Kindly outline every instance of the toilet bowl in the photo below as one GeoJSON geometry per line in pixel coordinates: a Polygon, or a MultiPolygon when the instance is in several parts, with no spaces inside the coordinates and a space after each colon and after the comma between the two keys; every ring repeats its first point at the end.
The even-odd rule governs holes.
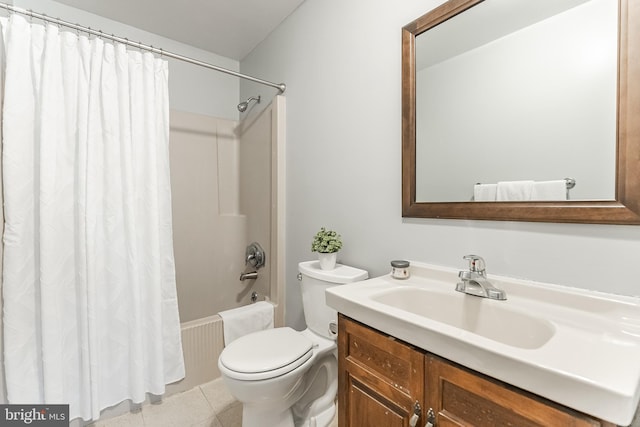
{"type": "Polygon", "coordinates": [[[335,400],[337,390],[337,367],[335,333],[336,312],[328,307],[325,302],[324,291],[329,287],[366,279],[366,271],[338,264],[334,270],[322,271],[317,261],[299,263],[299,278],[302,287],[303,307],[307,328],[300,332],[286,326],[252,333],[236,339],[223,350],[218,360],[218,365],[224,381],[232,395],[243,404],[243,427],[327,427],[336,415],[335,400]]]}

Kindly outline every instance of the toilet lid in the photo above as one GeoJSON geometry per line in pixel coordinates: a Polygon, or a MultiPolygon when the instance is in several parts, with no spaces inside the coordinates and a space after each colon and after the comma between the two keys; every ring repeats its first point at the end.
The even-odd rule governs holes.
{"type": "Polygon", "coordinates": [[[239,338],[226,346],[220,356],[220,363],[229,370],[231,375],[238,377],[257,379],[269,378],[287,373],[301,365],[311,357],[313,344],[311,340],[289,327],[281,327],[252,333],[239,338]]]}

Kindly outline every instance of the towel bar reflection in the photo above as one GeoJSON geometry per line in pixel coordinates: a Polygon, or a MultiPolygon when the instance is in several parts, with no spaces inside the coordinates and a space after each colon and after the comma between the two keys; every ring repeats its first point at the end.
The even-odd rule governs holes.
{"type": "MultiPolygon", "coordinates": [[[[564,181],[565,179],[567,189],[569,190],[574,188],[576,184],[576,180],[572,178],[564,178],[564,181]]],[[[476,185],[480,185],[482,184],[481,182],[477,182],[476,185]]]]}
{"type": "MultiPolygon", "coordinates": [[[[576,185],[576,181],[574,178],[566,177],[564,180],[566,184],[566,199],[569,200],[570,198],[570,190],[574,188],[576,185]]],[[[482,185],[482,183],[477,181],[476,185],[482,185]]]]}

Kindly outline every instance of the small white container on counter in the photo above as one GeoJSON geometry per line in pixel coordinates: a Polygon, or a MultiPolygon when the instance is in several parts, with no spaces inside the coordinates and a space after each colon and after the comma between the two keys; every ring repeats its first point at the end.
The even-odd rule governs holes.
{"type": "Polygon", "coordinates": [[[410,264],[409,261],[403,260],[392,260],[391,263],[392,269],[391,273],[391,277],[402,280],[410,278],[409,269],[410,264]]]}

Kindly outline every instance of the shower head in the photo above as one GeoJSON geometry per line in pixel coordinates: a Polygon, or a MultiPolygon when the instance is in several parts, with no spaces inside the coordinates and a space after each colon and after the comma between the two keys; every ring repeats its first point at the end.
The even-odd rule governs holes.
{"type": "Polygon", "coordinates": [[[255,101],[259,104],[261,100],[261,96],[256,97],[251,97],[249,98],[245,101],[238,104],[237,109],[241,112],[245,112],[247,109],[251,101],[255,101]]]}

